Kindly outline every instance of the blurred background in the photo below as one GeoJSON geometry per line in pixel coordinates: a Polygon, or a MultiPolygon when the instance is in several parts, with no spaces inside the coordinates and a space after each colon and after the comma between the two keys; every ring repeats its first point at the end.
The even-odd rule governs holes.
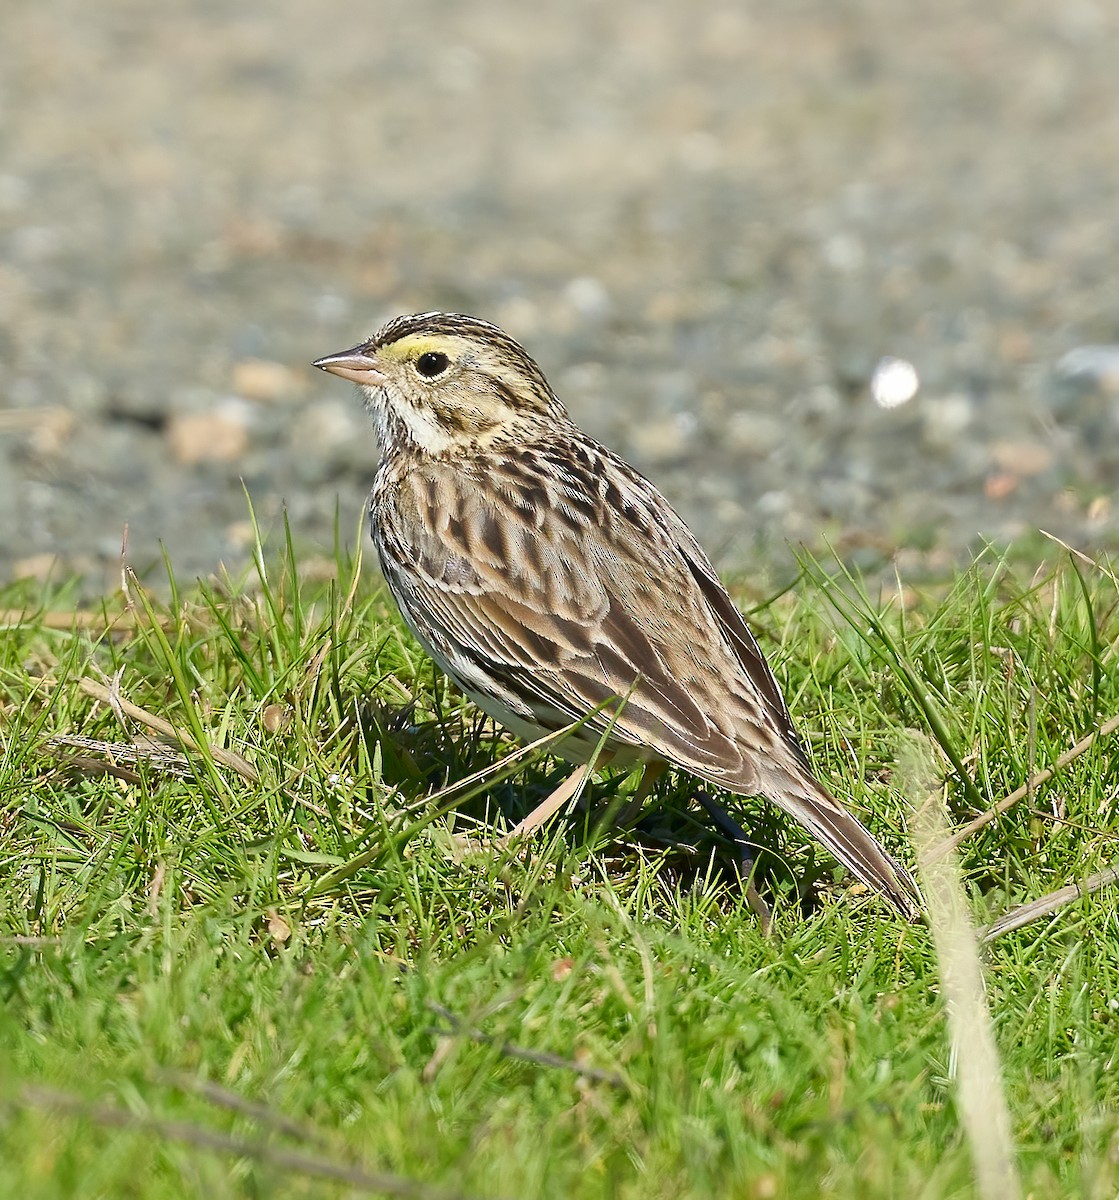
{"type": "Polygon", "coordinates": [[[310,359],[352,345],[396,312],[459,309],[502,323],[537,358],[577,420],[655,479],[727,570],[789,563],[789,544],[833,545],[864,570],[895,563],[908,575],[942,571],[982,543],[1024,538],[1041,526],[1091,551],[1119,542],[1112,493],[1119,467],[1119,6],[1091,0],[1018,0],[989,11],[955,0],[928,9],[878,0],[687,4],[629,0],[523,7],[491,0],[274,0],[270,3],[6,0],[0,67],[0,578],[83,572],[95,590],[114,583],[126,525],[129,560],[142,571],[158,564],[161,541],[180,576],[243,566],[250,534],[245,488],[264,527],[275,529],[284,504],[306,554],[330,553],[335,513],[352,541],[377,458],[372,432],[351,388],[308,367],[310,359]]]}

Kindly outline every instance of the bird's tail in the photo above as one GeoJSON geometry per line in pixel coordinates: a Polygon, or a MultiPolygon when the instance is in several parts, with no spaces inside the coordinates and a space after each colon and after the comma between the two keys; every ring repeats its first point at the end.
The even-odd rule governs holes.
{"type": "Polygon", "coordinates": [[[773,772],[762,790],[766,796],[798,821],[862,882],[886,896],[903,916],[912,921],[921,917],[921,897],[910,875],[884,848],[863,824],[850,813],[811,774],[773,772]]]}

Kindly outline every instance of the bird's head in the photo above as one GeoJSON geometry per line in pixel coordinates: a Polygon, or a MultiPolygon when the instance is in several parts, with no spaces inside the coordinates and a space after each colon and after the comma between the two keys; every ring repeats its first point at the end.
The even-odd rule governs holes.
{"type": "Polygon", "coordinates": [[[542,422],[566,419],[566,414],[539,367],[516,341],[492,324],[460,314],[426,313],[395,318],[368,340],[351,349],[318,359],[313,365],[359,384],[387,451],[410,446],[428,454],[445,454],[525,436],[542,422]]]}

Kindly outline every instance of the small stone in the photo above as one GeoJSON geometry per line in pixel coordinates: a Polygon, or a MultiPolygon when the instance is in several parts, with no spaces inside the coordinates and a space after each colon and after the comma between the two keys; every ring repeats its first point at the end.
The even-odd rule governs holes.
{"type": "Polygon", "coordinates": [[[71,410],[55,407],[49,407],[39,411],[38,418],[31,431],[30,440],[33,451],[43,457],[51,457],[57,455],[71,435],[75,422],[75,415],[71,410]]]}
{"type": "Polygon", "coordinates": [[[647,421],[634,427],[630,432],[630,441],[636,455],[647,462],[662,463],[677,459],[685,452],[691,430],[687,422],[680,419],[687,413],[647,421]]]}
{"type": "Polygon", "coordinates": [[[261,716],[261,723],[266,732],[274,735],[291,722],[291,712],[289,706],[282,704],[274,703],[266,706],[263,710],[261,716]]]}
{"type": "Polygon", "coordinates": [[[359,406],[344,400],[323,400],[303,408],[290,426],[290,443],[297,452],[296,466],[302,480],[312,482],[325,478],[340,468],[360,468],[365,466],[372,470],[375,455],[370,427],[359,406]]]}
{"type": "Polygon", "coordinates": [[[45,582],[57,573],[61,565],[61,560],[58,556],[50,552],[44,552],[17,559],[12,565],[13,579],[32,579],[41,583],[45,582]]]}
{"type": "Polygon", "coordinates": [[[274,943],[281,946],[289,940],[292,934],[292,930],[288,922],[274,909],[268,909],[268,931],[274,943]]]}
{"type": "Polygon", "coordinates": [[[302,580],[313,583],[330,581],[338,579],[338,562],[333,558],[320,555],[311,555],[301,559],[299,566],[299,573],[302,580]]]}
{"type": "Polygon", "coordinates": [[[952,393],[947,395],[926,398],[923,404],[922,419],[922,433],[924,441],[929,445],[938,448],[953,448],[973,420],[974,408],[970,398],[962,393],[952,393]]]}
{"type": "Polygon", "coordinates": [[[1063,488],[1053,498],[1053,506],[1056,511],[1066,516],[1076,515],[1080,509],[1080,501],[1076,490],[1072,488],[1063,488]]]}
{"type": "Polygon", "coordinates": [[[859,270],[864,264],[866,257],[866,246],[858,235],[848,232],[839,232],[833,234],[825,240],[822,249],[823,257],[828,266],[840,273],[849,273],[859,270]]]}
{"type": "Polygon", "coordinates": [[[793,498],[788,492],[780,490],[770,490],[759,496],[754,506],[759,515],[766,518],[777,518],[787,515],[793,508],[793,498]]]}
{"type": "Polygon", "coordinates": [[[778,417],[755,411],[740,411],[732,414],[726,421],[723,428],[721,438],[724,447],[732,454],[759,457],[767,456],[780,445],[787,435],[787,424],[778,417]]]}
{"type": "Polygon", "coordinates": [[[1001,471],[1014,474],[1020,477],[1028,477],[1038,475],[1049,469],[1053,464],[1053,453],[1047,446],[1032,442],[1000,441],[992,444],[989,452],[992,463],[1001,471]]]}
{"type": "Polygon", "coordinates": [[[227,525],[225,531],[226,541],[230,547],[239,550],[246,550],[255,543],[256,533],[253,524],[250,520],[244,519],[232,522],[227,525]]]}
{"type": "Polygon", "coordinates": [[[829,384],[822,383],[808,387],[798,399],[798,404],[805,418],[811,418],[815,420],[833,420],[843,407],[842,397],[837,389],[829,384]]]}
{"type": "Polygon", "coordinates": [[[58,452],[70,434],[75,421],[75,414],[68,409],[57,407],[17,408],[0,410],[0,433],[18,433],[26,435],[34,452],[42,456],[49,456],[58,452]]]}
{"type": "Polygon", "coordinates": [[[1020,364],[1028,362],[1034,357],[1035,351],[1034,342],[1028,331],[1018,326],[1002,331],[998,339],[998,351],[1000,356],[1007,361],[1020,364]]]}
{"type": "Polygon", "coordinates": [[[293,395],[299,391],[303,382],[301,375],[280,362],[251,358],[235,363],[232,373],[232,391],[239,396],[258,401],[273,401],[293,395]]]}
{"type": "Polygon", "coordinates": [[[1111,512],[1111,499],[1109,495],[1102,494],[1095,497],[1087,506],[1086,517],[1089,524],[1101,524],[1106,522],[1111,512]]]}
{"type": "Polygon", "coordinates": [[[1056,363],[1056,374],[1062,378],[1092,383],[1101,390],[1110,394],[1119,394],[1119,345],[1082,345],[1069,351],[1056,363]]]}
{"type": "Polygon", "coordinates": [[[172,454],[181,464],[192,465],[207,461],[231,462],[241,458],[248,448],[248,415],[242,402],[231,401],[205,412],[176,414],[168,421],[167,436],[172,454]]]}
{"type": "Polygon", "coordinates": [[[652,294],[646,303],[645,308],[645,319],[652,325],[670,324],[679,318],[681,305],[678,293],[673,290],[666,290],[652,294]]]}
{"type": "Polygon", "coordinates": [[[542,315],[538,306],[525,296],[517,295],[509,298],[498,306],[496,319],[498,324],[513,336],[524,340],[536,335],[542,324],[542,315]]]}
{"type": "Polygon", "coordinates": [[[332,292],[324,292],[315,297],[312,301],[310,306],[313,317],[323,324],[337,324],[349,317],[351,310],[350,302],[344,297],[332,292]]]}
{"type": "Polygon", "coordinates": [[[1067,352],[1056,364],[1051,376],[1045,383],[1042,395],[1058,420],[1064,425],[1075,428],[1084,442],[1092,446],[1113,442],[1119,427],[1119,407],[1115,404],[1119,393],[1119,345],[1083,345],[1067,352]]]}
{"type": "Polygon", "coordinates": [[[589,319],[599,319],[610,310],[610,297],[602,283],[593,277],[582,276],[573,279],[563,288],[563,296],[567,303],[583,317],[589,319]]]}
{"type": "Polygon", "coordinates": [[[984,495],[991,500],[1001,500],[1012,494],[1018,487],[1021,481],[1019,476],[1006,472],[997,472],[988,476],[984,484],[984,495]]]}
{"type": "Polygon", "coordinates": [[[885,356],[879,360],[871,376],[870,388],[873,399],[881,408],[891,409],[907,403],[916,395],[919,387],[919,377],[915,366],[906,360],[891,356],[885,356]]]}

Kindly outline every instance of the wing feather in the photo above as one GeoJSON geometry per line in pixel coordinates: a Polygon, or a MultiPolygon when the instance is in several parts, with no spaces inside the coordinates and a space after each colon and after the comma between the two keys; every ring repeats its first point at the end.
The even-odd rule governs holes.
{"type": "Polygon", "coordinates": [[[607,450],[586,443],[572,447],[536,446],[471,462],[423,460],[375,488],[373,529],[384,573],[404,613],[439,662],[469,693],[499,697],[509,711],[547,729],[578,720],[613,698],[626,697],[622,711],[605,709],[586,721],[592,738],[610,726],[610,740],[649,751],[732,793],[765,795],[799,821],[863,880],[884,891],[906,916],[916,914],[914,884],[872,836],[812,775],[780,689],[749,628],[691,533],[652,484],[607,450]],[[545,521],[540,503],[551,505],[545,521]]]}
{"type": "Polygon", "coordinates": [[[779,755],[793,733],[786,707],[768,666],[701,549],[653,486],[618,460],[605,456],[582,477],[568,469],[566,491],[578,491],[578,505],[562,490],[552,498],[563,519],[541,525],[514,504],[497,510],[492,499],[524,488],[522,480],[500,487],[501,461],[491,463],[484,481],[441,463],[424,464],[403,479],[391,498],[397,519],[379,521],[382,565],[402,607],[428,638],[437,657],[454,673],[455,656],[468,658],[473,674],[493,673],[530,708],[537,702],[577,720],[610,696],[628,697],[620,715],[593,718],[592,729],[613,720],[612,737],[648,748],[723,787],[746,793],[757,786],[756,754],[779,755]],[[601,472],[627,496],[624,505],[604,505],[601,472]],[[597,497],[594,517],[588,512],[587,494],[597,497]],[[440,526],[432,527],[430,512],[442,513],[440,526]],[[666,528],[664,513],[670,514],[679,528],[666,528]]]}

